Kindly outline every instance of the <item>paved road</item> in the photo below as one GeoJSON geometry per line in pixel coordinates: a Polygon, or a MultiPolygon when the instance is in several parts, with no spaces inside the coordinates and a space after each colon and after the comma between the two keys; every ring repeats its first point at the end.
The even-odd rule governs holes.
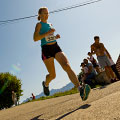
{"type": "Polygon", "coordinates": [[[61,97],[44,100],[40,101],[32,102],[15,107],[5,110],[0,111],[0,120],[120,120],[120,82],[116,82],[104,87],[96,89],[91,90],[91,93],[87,101],[83,102],[80,97],[78,93],[73,95],[69,95],[61,97]]]}

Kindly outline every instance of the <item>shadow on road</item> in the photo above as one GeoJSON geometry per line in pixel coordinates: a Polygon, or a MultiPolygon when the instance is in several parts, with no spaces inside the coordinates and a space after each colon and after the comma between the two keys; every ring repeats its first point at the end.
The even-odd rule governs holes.
{"type": "Polygon", "coordinates": [[[40,114],[42,115],[39,115],[35,117],[32,119],[30,120],[43,120],[45,119],[40,119],[38,118],[44,114],[40,114]]]}
{"type": "Polygon", "coordinates": [[[60,120],[70,114],[80,109],[85,109],[91,106],[92,105],[86,104],[84,105],[83,105],[76,109],[63,115],[56,119],[56,120],[60,120]]]}

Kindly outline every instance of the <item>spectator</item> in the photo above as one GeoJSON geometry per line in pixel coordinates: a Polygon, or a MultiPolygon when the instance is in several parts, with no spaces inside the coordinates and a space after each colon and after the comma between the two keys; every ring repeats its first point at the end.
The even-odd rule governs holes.
{"type": "Polygon", "coordinates": [[[86,65],[83,63],[81,63],[81,66],[84,74],[88,73],[88,69],[86,65]]]}
{"type": "Polygon", "coordinates": [[[32,94],[32,100],[35,100],[35,97],[33,93],[32,94]]]}
{"type": "Polygon", "coordinates": [[[90,56],[86,58],[91,62],[97,73],[100,73],[100,69],[98,64],[95,58],[93,57],[91,52],[88,52],[88,56],[90,56]]]}
{"type": "Polygon", "coordinates": [[[103,68],[104,68],[107,76],[109,79],[112,79],[111,75],[112,77],[113,75],[112,76],[113,72],[114,71],[112,71],[110,62],[108,58],[108,56],[111,60],[111,57],[109,53],[105,47],[104,48],[104,44],[99,42],[100,38],[99,40],[99,36],[95,36],[94,39],[95,42],[91,45],[91,52],[92,54],[96,54],[98,61],[102,69],[103,68]],[[105,54],[106,51],[107,57],[105,54]]]}
{"type": "Polygon", "coordinates": [[[13,101],[15,106],[17,106],[17,99],[16,94],[13,90],[12,92],[12,101],[13,101]]]}
{"type": "MultiPolygon", "coordinates": [[[[111,67],[114,73],[113,72],[114,75],[112,81],[113,82],[115,82],[120,79],[120,76],[117,69],[116,70],[116,65],[112,59],[111,57],[111,60],[108,56],[108,58],[111,64],[111,67]],[[116,77],[117,77],[117,78],[116,79],[116,77]]],[[[106,52],[105,53],[107,56],[106,52]]]]}
{"type": "Polygon", "coordinates": [[[89,64],[87,59],[84,59],[83,61],[87,68],[88,68],[88,72],[84,75],[86,75],[85,79],[86,77],[85,81],[84,79],[85,84],[89,84],[92,88],[94,85],[94,84],[92,80],[95,78],[96,74],[95,70],[94,69],[92,64],[90,62],[89,64]]]}
{"type": "Polygon", "coordinates": [[[85,84],[84,80],[86,79],[86,74],[88,73],[88,69],[86,65],[83,63],[82,62],[80,66],[83,68],[81,69],[83,73],[81,78],[81,82],[84,84],[85,84]]]}

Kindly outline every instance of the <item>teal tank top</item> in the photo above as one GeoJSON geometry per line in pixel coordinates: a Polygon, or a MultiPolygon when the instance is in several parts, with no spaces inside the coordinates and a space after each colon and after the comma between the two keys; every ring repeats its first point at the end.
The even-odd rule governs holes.
{"type": "MultiPolygon", "coordinates": [[[[41,35],[47,32],[51,29],[51,24],[49,23],[40,22],[41,24],[41,29],[39,33],[41,35]]],[[[48,43],[56,42],[55,36],[54,35],[50,35],[52,36],[49,36],[49,40],[48,37],[46,37],[42,39],[41,40],[41,46],[46,45],[48,43]]]]}

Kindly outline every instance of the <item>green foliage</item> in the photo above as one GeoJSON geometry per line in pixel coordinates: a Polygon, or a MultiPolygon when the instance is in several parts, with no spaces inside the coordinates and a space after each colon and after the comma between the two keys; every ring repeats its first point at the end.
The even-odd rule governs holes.
{"type": "Polygon", "coordinates": [[[17,99],[18,100],[21,98],[19,97],[23,95],[21,93],[24,91],[22,90],[21,89],[21,85],[22,87],[21,81],[15,76],[9,73],[0,73],[0,109],[8,108],[12,106],[14,104],[12,100],[12,91],[13,91],[16,93],[17,99]]]}
{"type": "Polygon", "coordinates": [[[54,98],[62,96],[70,95],[73,94],[78,93],[78,92],[77,88],[72,88],[72,89],[64,92],[60,92],[56,93],[51,96],[45,96],[47,97],[43,96],[36,100],[32,100],[34,101],[37,101],[42,100],[54,98]]]}

